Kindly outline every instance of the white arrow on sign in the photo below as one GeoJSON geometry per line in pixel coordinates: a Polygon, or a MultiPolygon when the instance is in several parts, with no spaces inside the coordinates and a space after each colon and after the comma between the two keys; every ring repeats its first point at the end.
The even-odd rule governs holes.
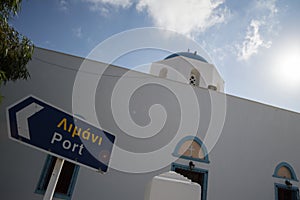
{"type": "Polygon", "coordinates": [[[19,135],[30,140],[30,136],[28,122],[28,118],[30,117],[44,108],[44,107],[41,106],[35,103],[31,103],[31,104],[25,107],[16,113],[16,117],[18,129],[18,135],[19,135]]]}

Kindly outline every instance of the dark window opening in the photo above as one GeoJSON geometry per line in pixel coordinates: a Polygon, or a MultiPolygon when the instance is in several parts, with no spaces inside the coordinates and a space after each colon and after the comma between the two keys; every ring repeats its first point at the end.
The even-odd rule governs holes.
{"type": "Polygon", "coordinates": [[[189,81],[190,85],[197,86],[199,86],[200,80],[200,74],[198,70],[194,69],[192,69],[190,76],[190,77],[189,81]]]}
{"type": "Polygon", "coordinates": [[[207,186],[207,172],[193,171],[194,170],[185,169],[180,167],[176,167],[175,165],[174,171],[186,177],[192,181],[198,183],[201,187],[201,200],[206,200],[207,186]]]}
{"type": "Polygon", "coordinates": [[[285,188],[278,188],[278,200],[297,200],[297,191],[295,190],[293,190],[285,188]]]}
{"type": "Polygon", "coordinates": [[[204,175],[203,173],[196,172],[189,170],[182,169],[178,168],[176,168],[175,171],[176,172],[182,175],[183,175],[189,179],[193,181],[191,182],[195,182],[201,185],[201,189],[203,187],[203,183],[204,175]]]}
{"type": "Polygon", "coordinates": [[[194,86],[196,86],[196,81],[197,81],[195,76],[193,75],[191,75],[190,78],[190,84],[194,86]]]}
{"type": "MultiPolygon", "coordinates": [[[[65,161],[62,168],[59,179],[57,183],[54,196],[58,198],[69,199],[70,199],[74,188],[79,168],[79,166],[74,164],[67,161],[65,161]]],[[[54,168],[55,164],[57,158],[49,155],[46,161],[42,172],[38,186],[36,190],[37,193],[44,194],[47,188],[52,172],[54,168]]]]}

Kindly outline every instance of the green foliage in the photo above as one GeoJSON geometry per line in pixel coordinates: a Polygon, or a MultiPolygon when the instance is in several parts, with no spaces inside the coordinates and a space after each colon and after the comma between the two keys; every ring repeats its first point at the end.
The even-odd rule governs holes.
{"type": "Polygon", "coordinates": [[[15,29],[8,24],[8,20],[12,17],[15,16],[20,9],[21,0],[1,0],[0,7],[0,64],[0,70],[5,75],[0,77],[1,81],[5,83],[5,82],[10,80],[14,81],[18,79],[26,79],[29,77],[29,73],[26,67],[27,64],[31,59],[34,47],[31,41],[26,37],[17,32],[15,29]]]}
{"type": "MultiPolygon", "coordinates": [[[[20,10],[21,0],[0,0],[0,86],[10,80],[14,81],[20,79],[26,79],[30,76],[26,66],[31,59],[34,47],[31,41],[26,37],[17,32],[13,27],[9,25],[8,21],[17,14],[18,11],[20,10]]],[[[4,96],[0,95],[0,104],[4,96]]]]}
{"type": "Polygon", "coordinates": [[[0,12],[1,12],[0,14],[1,18],[8,19],[12,16],[16,15],[17,13],[20,9],[21,0],[0,0],[1,1],[0,6],[0,12]]]}

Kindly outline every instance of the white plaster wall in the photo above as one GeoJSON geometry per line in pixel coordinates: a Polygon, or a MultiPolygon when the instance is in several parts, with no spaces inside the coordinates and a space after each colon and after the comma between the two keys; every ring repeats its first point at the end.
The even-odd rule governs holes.
{"type": "MultiPolygon", "coordinates": [[[[214,101],[221,102],[226,96],[226,116],[222,132],[215,146],[209,153],[210,164],[194,162],[196,167],[208,170],[208,192],[207,196],[208,200],[231,199],[275,199],[274,188],[274,183],[285,181],[272,177],[276,165],[283,161],[287,162],[293,167],[299,179],[300,173],[300,161],[298,157],[300,150],[300,114],[265,105],[201,88],[195,88],[200,108],[200,120],[197,135],[203,142],[207,132],[211,126],[211,116],[221,116],[220,108],[212,106],[214,101]]],[[[13,83],[8,83],[0,90],[5,97],[1,105],[0,120],[0,155],[2,159],[0,167],[0,177],[1,199],[42,199],[42,196],[34,193],[46,156],[47,155],[15,142],[11,141],[7,138],[7,125],[4,108],[27,95],[32,94],[52,104],[69,112],[72,112],[72,90],[76,73],[82,61],[80,58],[36,48],[34,57],[29,66],[31,79],[27,81],[17,81],[13,83]]],[[[135,92],[138,97],[130,109],[136,110],[137,114],[132,116],[136,123],[144,124],[149,122],[148,110],[142,110],[153,103],[158,103],[164,106],[169,115],[164,128],[156,136],[143,140],[128,136],[115,124],[110,108],[110,98],[114,85],[127,70],[122,68],[112,66],[104,72],[109,76],[102,77],[97,88],[96,101],[96,109],[101,127],[117,136],[117,145],[129,151],[149,152],[164,146],[173,138],[177,130],[181,115],[179,105],[174,96],[162,87],[154,86],[147,88],[146,93],[142,89],[135,92]]],[[[72,199],[143,199],[145,187],[154,176],[170,170],[170,165],[152,172],[140,174],[125,173],[111,168],[107,174],[102,175],[81,167],[72,199]]],[[[141,77],[137,81],[153,80],[154,82],[169,83],[180,91],[187,90],[188,85],[178,82],[163,80],[149,75],[133,72],[134,77],[141,77]]],[[[98,69],[104,69],[105,64],[90,61],[90,65],[98,69]]],[[[174,162],[188,165],[188,160],[180,159],[174,162]]],[[[299,186],[298,182],[291,182],[295,186],[299,186]]],[[[186,131],[186,135],[193,134],[186,131]]],[[[194,115],[189,116],[191,121],[194,115]]],[[[147,162],[151,163],[151,158],[147,162]]]]}

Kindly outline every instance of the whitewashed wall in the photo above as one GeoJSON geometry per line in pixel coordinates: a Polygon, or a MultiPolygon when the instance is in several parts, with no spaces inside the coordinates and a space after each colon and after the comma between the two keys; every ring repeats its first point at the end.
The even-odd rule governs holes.
{"type": "MultiPolygon", "coordinates": [[[[222,121],[221,104],[225,98],[226,115],[221,134],[216,144],[209,153],[210,164],[195,162],[197,168],[208,169],[208,190],[207,199],[211,200],[228,199],[275,199],[274,184],[285,181],[272,177],[276,165],[283,161],[287,162],[294,168],[296,175],[300,177],[300,161],[298,155],[300,151],[300,114],[280,109],[262,104],[196,87],[195,91],[199,104],[199,110],[189,106],[187,109],[194,110],[183,120],[193,121],[198,110],[200,117],[197,135],[203,142],[208,129],[213,128],[210,124],[212,115],[217,121],[222,121]]],[[[42,199],[42,196],[34,193],[45,160],[46,154],[9,140],[7,130],[7,123],[5,115],[5,107],[28,95],[32,94],[71,113],[72,109],[72,92],[76,73],[82,61],[81,58],[37,48],[33,58],[29,65],[31,80],[24,81],[9,82],[0,90],[5,97],[1,105],[0,120],[0,155],[1,159],[0,176],[1,199],[42,199]]],[[[138,124],[143,125],[149,123],[148,109],[154,104],[160,104],[164,106],[168,116],[163,129],[155,136],[145,139],[140,139],[126,135],[116,124],[110,109],[111,94],[115,84],[128,70],[111,66],[105,70],[106,76],[101,77],[96,93],[96,112],[101,127],[116,135],[117,139],[116,145],[129,151],[143,153],[153,151],[162,147],[172,140],[178,128],[182,113],[176,95],[158,84],[151,84],[137,90],[130,106],[133,120],[138,124]]],[[[110,169],[107,174],[102,175],[81,167],[78,176],[72,199],[143,199],[145,186],[154,176],[170,170],[172,166],[168,165],[160,169],[152,172],[136,174],[110,169]]],[[[141,85],[148,81],[163,84],[170,84],[179,91],[186,91],[190,87],[186,84],[160,79],[153,76],[131,71],[131,82],[140,81],[141,85]]],[[[90,65],[103,71],[105,64],[89,61],[90,65]]],[[[80,114],[87,119],[91,118],[83,105],[80,114]]],[[[132,163],[138,166],[151,165],[152,160],[148,159],[147,163],[132,163]]],[[[188,165],[188,160],[178,159],[176,163],[188,165]]],[[[118,162],[117,155],[112,155],[112,162],[118,162]]],[[[162,155],[161,159],[173,158],[169,155],[162,155]]],[[[186,131],[183,135],[192,135],[193,133],[186,131]]],[[[291,182],[295,186],[299,186],[298,182],[291,182]]],[[[183,128],[187,130],[195,124],[189,126],[183,128]]],[[[81,98],[88,97],[83,94],[81,98]]]]}

